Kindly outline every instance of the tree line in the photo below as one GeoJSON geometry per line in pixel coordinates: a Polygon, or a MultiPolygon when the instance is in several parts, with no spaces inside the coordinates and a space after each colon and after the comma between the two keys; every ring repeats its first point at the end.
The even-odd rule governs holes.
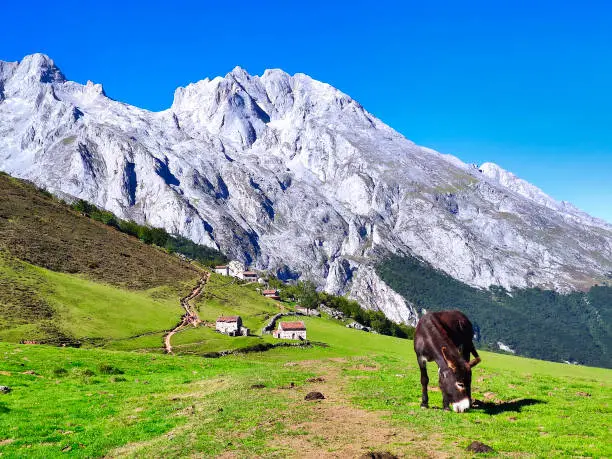
{"type": "Polygon", "coordinates": [[[475,288],[459,281],[416,258],[392,256],[378,266],[377,271],[383,281],[422,311],[436,311],[450,309],[459,309],[467,315],[475,326],[476,339],[480,346],[498,351],[498,341],[508,345],[520,355],[554,361],[567,361],[612,368],[612,287],[603,285],[595,286],[586,292],[574,292],[567,294],[536,288],[506,290],[502,287],[493,285],[486,289],[475,288]]]}
{"type": "Polygon", "coordinates": [[[268,280],[269,287],[279,289],[279,295],[282,301],[292,302],[296,302],[301,306],[310,309],[315,309],[321,304],[342,312],[345,316],[353,319],[363,325],[371,328],[378,333],[385,335],[411,339],[414,337],[414,328],[404,324],[398,324],[388,319],[382,312],[369,310],[362,308],[357,301],[351,300],[343,296],[334,295],[323,292],[318,292],[315,285],[310,281],[300,281],[295,284],[286,284],[272,275],[268,280]]]}
{"type": "Polygon", "coordinates": [[[147,244],[157,246],[164,249],[170,253],[178,253],[208,266],[212,266],[222,264],[228,261],[227,257],[219,251],[196,243],[182,236],[175,234],[170,234],[164,229],[139,224],[130,220],[124,220],[119,218],[111,212],[99,208],[93,204],[81,199],[76,201],[71,205],[72,209],[94,220],[115,228],[124,233],[135,237],[147,244]]]}

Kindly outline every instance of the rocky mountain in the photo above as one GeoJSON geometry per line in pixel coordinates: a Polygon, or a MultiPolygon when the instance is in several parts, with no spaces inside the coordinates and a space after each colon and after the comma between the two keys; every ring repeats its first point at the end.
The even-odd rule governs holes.
{"type": "Polygon", "coordinates": [[[301,74],[291,76],[280,70],[268,70],[261,76],[251,76],[238,66],[224,77],[203,80],[177,89],[170,109],[154,113],[108,98],[100,84],[69,82],[49,57],[35,53],[18,62],[0,62],[0,170],[31,180],[57,194],[83,198],[126,218],[160,227],[221,250],[255,268],[275,270],[281,278],[308,277],[331,293],[349,293],[367,307],[383,310],[392,319],[414,324],[417,311],[379,279],[373,266],[389,254],[416,256],[455,278],[473,286],[544,287],[564,291],[588,287],[612,272],[612,226],[562,202],[557,202],[532,185],[491,163],[477,167],[424,147],[417,146],[367,112],[359,103],[337,89],[301,74]]]}

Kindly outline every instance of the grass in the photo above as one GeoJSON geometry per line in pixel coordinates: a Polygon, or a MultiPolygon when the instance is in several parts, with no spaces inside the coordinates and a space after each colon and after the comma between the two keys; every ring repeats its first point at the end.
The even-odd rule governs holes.
{"type": "MultiPolygon", "coordinates": [[[[291,445],[300,442],[325,455],[331,447],[339,456],[351,446],[317,428],[332,430],[354,420],[320,416],[321,411],[346,404],[353,414],[369,415],[398,435],[383,439],[368,439],[365,429],[363,446],[409,455],[418,446],[423,452],[458,456],[472,440],[483,441],[501,454],[524,454],[542,457],[569,455],[604,457],[612,455],[609,426],[612,420],[612,372],[608,370],[565,365],[483,352],[483,363],[475,369],[474,398],[488,402],[484,407],[461,415],[442,411],[440,392],[430,391],[431,410],[419,410],[420,394],[419,377],[411,341],[356,331],[328,319],[307,318],[310,339],[327,342],[329,347],[277,348],[264,353],[230,356],[218,359],[37,346],[23,346],[0,343],[0,384],[13,387],[12,393],[0,397],[0,452],[7,456],[53,457],[68,447],[74,457],[159,455],[164,450],[164,456],[213,455],[229,452],[241,457],[260,455],[268,457],[296,454],[291,445]],[[316,405],[302,400],[310,387],[307,378],[322,374],[328,380],[319,387],[330,398],[316,405]],[[398,439],[408,434],[419,444],[406,444],[398,439]],[[264,384],[262,389],[251,389],[252,384],[264,384]]],[[[435,380],[435,366],[430,365],[431,378],[435,380]]]]}
{"type": "Polygon", "coordinates": [[[23,261],[55,271],[69,273],[80,273],[96,281],[130,289],[145,289],[197,278],[197,274],[191,265],[154,247],[142,243],[136,239],[107,226],[80,215],[48,194],[25,182],[0,173],[0,249],[23,261]]]}
{"type": "MultiPolygon", "coordinates": [[[[131,349],[123,340],[115,344],[113,340],[122,340],[139,335],[171,329],[178,321],[182,313],[178,299],[193,286],[187,283],[178,283],[172,286],[162,286],[146,290],[128,290],[110,285],[98,283],[78,275],[55,272],[7,257],[0,252],[0,302],[3,306],[0,310],[0,340],[18,342],[22,340],[52,340],[61,335],[72,340],[98,345],[103,344],[121,349],[131,349]]],[[[156,338],[155,346],[138,342],[137,348],[161,347],[162,340],[161,335],[156,338]]]]}
{"type": "MultiPolygon", "coordinates": [[[[486,354],[482,367],[475,370],[473,397],[484,402],[483,407],[471,411],[464,416],[454,416],[441,410],[441,396],[439,392],[430,392],[430,410],[420,410],[419,405],[418,369],[416,363],[401,364],[399,359],[383,356],[374,359],[377,369],[375,379],[359,370],[347,372],[348,379],[352,379],[351,390],[358,404],[366,409],[390,411],[389,419],[398,426],[418,425],[420,430],[432,435],[442,431],[464,447],[474,439],[490,445],[498,452],[525,453],[539,457],[564,456],[584,456],[607,457],[612,453],[610,432],[612,392],[611,371],[587,368],[563,368],[558,364],[544,365],[540,362],[513,357],[506,359],[500,355],[486,354]]],[[[430,376],[435,382],[435,366],[430,366],[430,376]]]]}
{"type": "MultiPolygon", "coordinates": [[[[277,375],[271,373],[272,364],[260,366],[240,358],[205,360],[200,358],[163,356],[95,350],[61,349],[42,346],[23,347],[0,344],[3,371],[0,379],[14,390],[0,400],[0,451],[5,456],[53,457],[69,447],[71,455],[79,457],[100,456],[126,444],[154,440],[158,443],[168,442],[167,433],[172,429],[185,425],[195,413],[206,418],[194,428],[198,438],[192,438],[191,432],[181,432],[181,442],[168,450],[170,457],[185,454],[187,447],[209,454],[223,451],[228,445],[214,432],[234,428],[236,433],[248,430],[251,423],[264,416],[263,403],[282,403],[282,397],[270,396],[242,407],[245,396],[235,397],[236,392],[242,392],[255,382],[265,381],[269,387],[288,385],[291,378],[300,377],[293,371],[277,375]],[[123,372],[121,379],[100,370],[100,361],[123,372]],[[64,369],[66,374],[58,374],[58,368],[64,369]],[[24,374],[25,370],[36,374],[24,374]]],[[[265,445],[265,439],[256,434],[244,439],[244,446],[248,452],[265,445]]],[[[128,450],[136,451],[147,448],[145,444],[129,446],[128,450]]]]}

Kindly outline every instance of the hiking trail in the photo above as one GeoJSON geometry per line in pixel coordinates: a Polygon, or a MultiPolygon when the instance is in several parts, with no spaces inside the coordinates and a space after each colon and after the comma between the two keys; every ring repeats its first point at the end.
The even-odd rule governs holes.
{"type": "Polygon", "coordinates": [[[201,322],[201,321],[194,306],[190,305],[190,301],[196,298],[202,293],[204,288],[210,277],[210,272],[206,271],[202,271],[202,276],[198,282],[197,286],[193,288],[191,292],[179,301],[186,313],[182,315],[181,320],[175,327],[164,336],[164,346],[167,354],[173,354],[171,342],[171,339],[174,334],[190,325],[197,327],[201,322]]]}

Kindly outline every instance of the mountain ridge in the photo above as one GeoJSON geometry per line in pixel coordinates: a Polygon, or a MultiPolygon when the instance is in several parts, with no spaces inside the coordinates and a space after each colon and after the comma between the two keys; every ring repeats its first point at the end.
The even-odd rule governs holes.
{"type": "Polygon", "coordinates": [[[411,142],[366,111],[359,103],[331,86],[301,74],[291,76],[280,70],[267,70],[261,77],[249,75],[239,66],[226,75],[176,88],[172,106],[156,113],[107,98],[101,85],[69,82],[48,56],[32,55],[17,63],[0,63],[0,135],[0,169],[35,182],[54,192],[85,199],[126,219],[161,227],[223,251],[260,269],[270,269],[284,278],[309,277],[329,293],[348,293],[367,307],[382,310],[391,319],[414,324],[418,312],[381,280],[373,268],[387,253],[417,256],[459,280],[473,286],[540,287],[566,291],[589,288],[612,270],[612,226],[564,203],[559,203],[538,189],[496,166],[482,165],[480,169],[411,142]]]}

